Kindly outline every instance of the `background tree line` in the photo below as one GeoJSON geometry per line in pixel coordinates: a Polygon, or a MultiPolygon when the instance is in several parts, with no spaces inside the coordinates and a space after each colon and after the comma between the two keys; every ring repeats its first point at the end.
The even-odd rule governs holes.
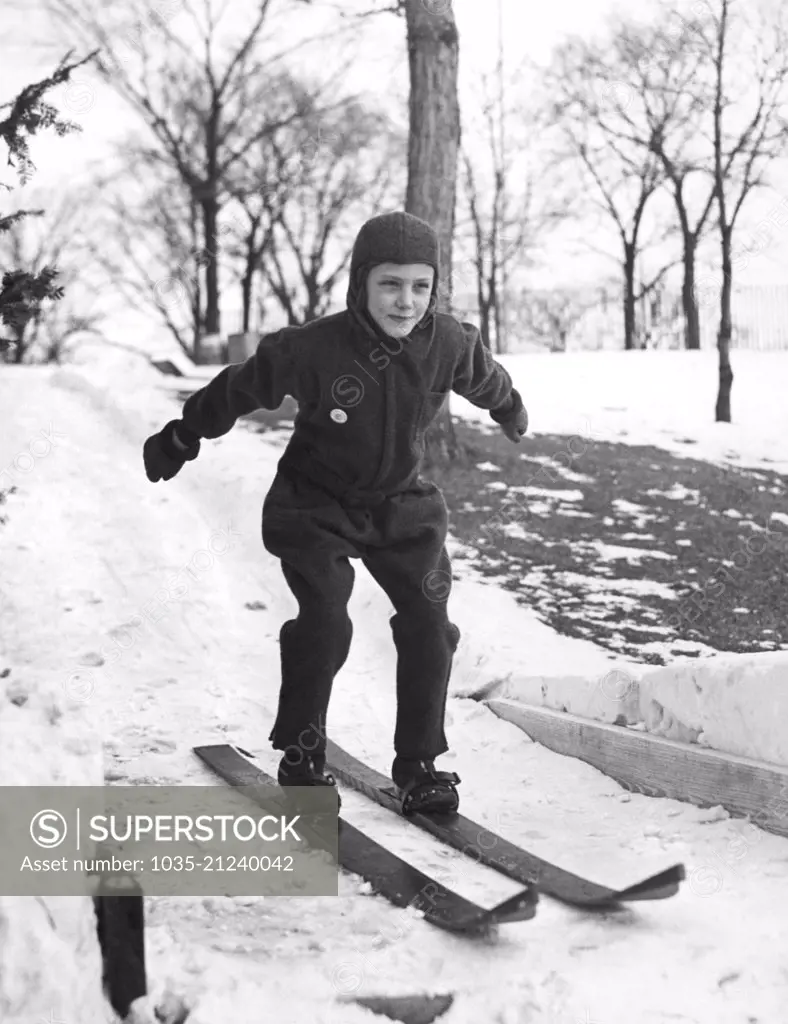
{"type": "MultiPolygon", "coordinates": [[[[73,67],[89,65],[138,115],[139,128],[116,152],[116,164],[79,195],[51,198],[35,244],[30,223],[17,210],[0,222],[0,259],[29,285],[20,299],[20,278],[5,276],[0,312],[10,332],[4,357],[18,362],[57,358],[80,331],[101,331],[105,314],[82,305],[62,321],[63,296],[32,288],[35,279],[55,287],[42,268],[57,265],[64,281],[90,271],[117,300],[149,314],[197,362],[207,337],[228,333],[226,306],[239,311],[229,330],[260,332],[271,322],[303,323],[328,311],[345,298],[337,292],[361,221],[382,209],[403,206],[436,224],[444,258],[442,307],[476,319],[487,345],[503,353],[514,344],[519,326],[528,326],[552,345],[584,311],[569,289],[544,290],[528,284],[557,231],[575,239],[621,282],[621,346],[638,347],[637,306],[677,267],[682,276],[681,300],[686,348],[699,348],[699,296],[709,292],[710,279],[699,280],[698,258],[703,246],[715,246],[720,382],[715,418],[730,421],[731,292],[737,267],[753,250],[735,243],[748,197],[767,183],[788,142],[786,15],[777,1],[750,6],[745,0],[698,0],[689,12],[676,0],[655,1],[649,16],[615,15],[597,40],[568,36],[543,68],[535,64],[505,71],[503,55],[476,97],[461,109],[457,88],[459,41],[450,4],[422,4],[420,0],[368,0],[368,6],[338,12],[336,41],[344,46],[370,17],[400,20],[408,53],[410,96],[406,129],[342,85],[346,63],[319,80],[295,72],[292,61],[297,45],[271,52],[273,0],[261,0],[246,10],[224,4],[169,0],[153,7],[136,0],[121,12],[89,0],[43,0],[63,27],[64,39],[92,53],[73,67]],[[195,38],[187,45],[174,15],[188,15],[195,38]],[[230,42],[222,17],[233,7],[236,29],[230,42]]],[[[43,92],[69,80],[63,68],[13,104],[3,137],[17,147],[20,109],[40,110],[31,131],[54,123],[41,117],[43,92]]],[[[320,5],[319,0],[282,0],[281,9],[320,5]]],[[[782,209],[770,220],[776,230],[786,226],[782,209]]]]}

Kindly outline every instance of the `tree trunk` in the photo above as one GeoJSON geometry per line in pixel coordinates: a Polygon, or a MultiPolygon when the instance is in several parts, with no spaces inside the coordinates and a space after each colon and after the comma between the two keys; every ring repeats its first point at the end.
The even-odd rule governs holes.
{"type": "Polygon", "coordinates": [[[254,266],[250,260],[247,264],[241,283],[242,297],[242,333],[249,333],[253,279],[254,275],[254,266]]]}
{"type": "MultiPolygon", "coordinates": [[[[201,361],[202,309],[202,291],[201,276],[199,260],[197,260],[197,268],[193,278],[191,298],[192,336],[192,349],[190,355],[193,361],[198,365],[201,361]]],[[[200,249],[200,228],[196,197],[193,191],[190,195],[190,218],[191,250],[196,260],[200,249]]]]}
{"type": "Polygon", "coordinates": [[[732,334],[732,314],[731,309],[732,287],[732,262],[731,255],[732,229],[722,231],[722,279],[720,321],[718,334],[719,370],[719,387],[715,412],[716,422],[731,422],[731,393],[733,374],[730,362],[730,345],[732,334]]]}
{"type": "Polygon", "coordinates": [[[724,66],[728,27],[728,0],[722,0],[720,21],[717,27],[717,51],[715,55],[716,87],[714,110],[714,176],[721,242],[722,274],[720,321],[718,332],[719,365],[718,370],[719,389],[715,409],[715,421],[720,422],[731,422],[731,392],[733,377],[730,361],[730,344],[732,333],[731,305],[732,269],[731,249],[733,226],[729,221],[725,189],[724,148],[722,121],[724,106],[724,66]]]}
{"type": "MultiPolygon", "coordinates": [[[[496,250],[497,246],[493,244],[491,256],[492,263],[489,281],[489,296],[494,318],[496,346],[495,353],[501,353],[503,349],[502,344],[502,326],[501,307],[497,277],[497,268],[496,263],[497,257],[496,250]]],[[[487,347],[491,348],[488,337],[487,347]]]]}
{"type": "Polygon", "coordinates": [[[625,243],[624,280],[624,294],[623,305],[625,340],[625,350],[635,349],[636,310],[635,289],[635,260],[636,250],[634,245],[630,243],[625,243]]]}
{"type": "Polygon", "coordinates": [[[483,343],[488,349],[491,349],[490,326],[490,314],[491,306],[490,302],[483,299],[480,303],[479,313],[480,323],[480,332],[483,343]]]}
{"type": "Polygon", "coordinates": [[[203,258],[205,269],[206,301],[205,318],[205,330],[207,334],[220,334],[220,327],[217,238],[217,228],[219,205],[215,197],[211,196],[201,202],[205,238],[206,242],[203,258]]]}
{"type": "Polygon", "coordinates": [[[25,355],[29,344],[29,340],[26,336],[28,332],[29,319],[26,313],[22,313],[13,317],[12,321],[9,325],[9,329],[12,340],[12,355],[9,361],[19,365],[23,364],[25,355]]]}
{"type": "Polygon", "coordinates": [[[191,306],[192,320],[192,330],[193,340],[191,356],[192,360],[197,364],[201,363],[202,351],[201,340],[203,332],[202,305],[202,289],[198,270],[194,283],[194,293],[191,306]]]}
{"type": "Polygon", "coordinates": [[[701,346],[700,341],[700,334],[699,311],[695,289],[695,260],[697,239],[691,233],[684,236],[682,302],[685,325],[685,346],[687,350],[699,350],[701,346]]]}
{"type": "Polygon", "coordinates": [[[687,208],[684,198],[684,176],[680,176],[673,162],[667,159],[662,149],[660,156],[674,185],[674,200],[682,235],[683,257],[682,308],[684,320],[685,349],[690,350],[700,350],[700,333],[699,312],[695,287],[695,270],[697,246],[708,211],[708,207],[693,231],[690,226],[687,208]]]}
{"type": "MultiPolygon", "coordinates": [[[[459,38],[451,6],[432,13],[421,0],[405,0],[410,79],[408,174],[405,210],[430,222],[436,231],[440,242],[440,287],[438,307],[443,313],[451,308],[452,243],[454,230],[457,164],[460,139],[460,119],[457,86],[459,51],[459,38]]],[[[426,436],[426,466],[451,463],[461,454],[451,418],[448,401],[426,436]]]]}
{"type": "Polygon", "coordinates": [[[307,301],[304,312],[303,323],[309,323],[318,317],[318,310],[320,303],[321,295],[317,272],[310,272],[307,276],[304,282],[305,288],[307,295],[307,301]]]}
{"type": "Polygon", "coordinates": [[[260,253],[257,244],[257,231],[258,223],[253,221],[245,235],[243,256],[244,262],[244,271],[241,280],[242,306],[242,322],[241,331],[245,334],[250,332],[251,312],[254,280],[259,262],[260,253]]]}

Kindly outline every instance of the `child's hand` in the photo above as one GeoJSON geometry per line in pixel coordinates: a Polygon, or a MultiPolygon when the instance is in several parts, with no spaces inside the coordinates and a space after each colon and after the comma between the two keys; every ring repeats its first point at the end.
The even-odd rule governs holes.
{"type": "Polygon", "coordinates": [[[178,440],[175,428],[179,421],[172,420],[160,432],[148,438],[143,447],[143,458],[147,476],[150,481],[168,480],[175,476],[187,461],[195,459],[199,453],[200,447],[199,440],[187,446],[178,440]]]}
{"type": "Polygon", "coordinates": [[[500,424],[502,431],[511,442],[519,444],[521,436],[526,433],[528,425],[528,416],[525,408],[521,408],[513,419],[507,420],[500,424]]]}

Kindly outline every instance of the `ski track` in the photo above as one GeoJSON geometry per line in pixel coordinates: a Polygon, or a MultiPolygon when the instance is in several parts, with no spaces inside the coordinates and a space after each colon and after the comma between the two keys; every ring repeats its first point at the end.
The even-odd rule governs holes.
{"type": "MultiPolygon", "coordinates": [[[[535,920],[501,928],[498,936],[476,941],[446,935],[367,892],[366,883],[343,874],[337,899],[157,898],[146,900],[149,988],[169,985],[188,997],[194,1021],[352,1023],[382,1019],[340,998],[359,995],[455,992],[456,1000],[442,1022],[625,1024],[675,1021],[722,1024],[771,1024],[783,1018],[788,985],[784,954],[788,941],[788,841],[675,801],[630,795],[592,768],[541,748],[473,700],[454,698],[447,712],[451,751],[438,764],[460,772],[464,812],[534,850],[601,881],[621,885],[683,859],[689,876],[677,898],[594,918],[542,899],[535,920]]],[[[219,784],[190,752],[196,743],[234,742],[258,755],[262,767],[273,770],[277,760],[267,741],[278,690],[278,629],[296,607],[260,537],[260,508],[284,439],[267,440],[240,426],[220,441],[204,442],[202,455],[173,481],[152,486],[144,476],[140,445],[179,409],[165,394],[131,388],[113,399],[73,371],[4,368],[0,383],[4,425],[3,466],[50,424],[63,435],[53,451],[17,480],[19,492],[7,500],[8,523],[0,529],[4,581],[0,617],[7,662],[18,679],[54,674],[65,682],[77,671],[92,689],[88,708],[105,746],[107,777],[114,783],[219,784]],[[192,564],[186,593],[165,605],[158,622],[127,632],[177,573],[192,564]],[[202,570],[193,559],[213,538],[231,536],[232,545],[202,570]],[[127,649],[101,666],[95,656],[114,634],[127,649]]],[[[391,761],[394,659],[388,624],[390,608],[357,562],[357,577],[350,610],[356,628],[351,656],[336,684],[329,725],[337,741],[385,772],[391,761]]],[[[485,903],[503,899],[518,886],[456,854],[355,793],[342,793],[345,816],[466,895],[485,903]]]]}

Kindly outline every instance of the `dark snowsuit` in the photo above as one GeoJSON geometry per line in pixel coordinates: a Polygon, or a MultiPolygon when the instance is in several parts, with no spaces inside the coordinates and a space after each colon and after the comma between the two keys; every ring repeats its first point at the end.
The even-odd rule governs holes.
{"type": "Polygon", "coordinates": [[[289,394],[299,403],[294,430],[263,505],[262,532],[265,548],[280,560],[284,576],[300,606],[298,616],[284,624],[280,632],[281,686],[278,714],[270,739],[292,761],[324,752],[327,712],[333,681],[348,656],[353,630],[347,609],[354,582],[353,558],[360,559],[388,596],[395,611],[390,623],[397,654],[395,752],[411,760],[431,760],[448,749],[444,729],[445,704],[452,659],[461,634],[446,613],[452,572],[446,549],[447,509],[439,488],[419,476],[425,433],[452,390],[489,412],[497,423],[515,416],[522,403],[506,371],[491,357],[475,327],[435,311],[438,282],[438,242],[433,230],[424,222],[401,212],[374,218],[362,227],[353,249],[346,310],[299,327],[287,327],[263,337],[255,354],[243,363],[230,366],[185,402],[182,422],[199,437],[216,438],[229,431],[238,417],[259,408],[275,410],[289,394]],[[436,272],[429,310],[407,337],[395,340],[382,332],[366,312],[365,280],[370,267],[383,262],[432,264],[436,272]]]}

